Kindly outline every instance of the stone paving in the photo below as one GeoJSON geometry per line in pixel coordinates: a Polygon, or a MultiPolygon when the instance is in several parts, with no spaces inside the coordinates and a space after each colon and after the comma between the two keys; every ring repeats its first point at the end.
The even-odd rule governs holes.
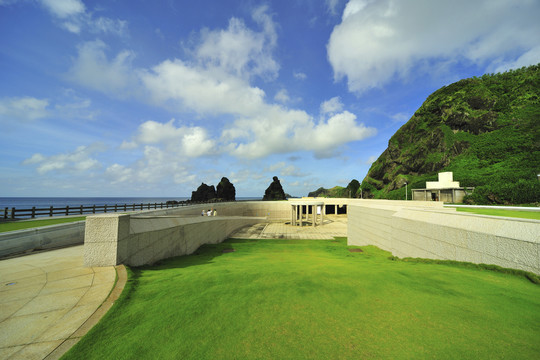
{"type": "Polygon", "coordinates": [[[115,282],[116,272],[115,267],[103,267],[87,268],[83,267],[83,245],[13,258],[0,261],[0,359],[50,359],[60,357],[51,353],[67,341],[67,351],[78,339],[74,334],[96,311],[108,296],[115,282]]]}
{"type": "Polygon", "coordinates": [[[330,215],[325,217],[324,225],[313,227],[311,224],[304,221],[304,226],[293,226],[288,222],[279,222],[263,223],[241,229],[229,236],[234,238],[267,239],[332,239],[335,237],[347,237],[347,219],[346,215],[340,215],[334,216],[330,215]]]}

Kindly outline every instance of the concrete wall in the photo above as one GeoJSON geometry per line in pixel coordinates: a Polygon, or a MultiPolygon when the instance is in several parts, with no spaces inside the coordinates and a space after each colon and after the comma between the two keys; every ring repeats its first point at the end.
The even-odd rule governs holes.
{"type": "Polygon", "coordinates": [[[349,205],[348,222],[348,245],[375,245],[399,257],[414,257],[463,261],[475,263],[495,264],[503,267],[526,270],[540,275],[540,221],[487,216],[456,212],[452,209],[442,209],[423,207],[420,202],[416,207],[402,204],[388,204],[366,203],[349,205]]]}
{"type": "Polygon", "coordinates": [[[29,229],[0,233],[0,257],[21,253],[33,250],[39,250],[56,248],[66,246],[79,245],[84,243],[85,221],[79,221],[77,222],[54,225],[29,229]]]}
{"type": "Polygon", "coordinates": [[[216,209],[218,216],[240,216],[263,217],[267,217],[269,221],[277,221],[290,218],[291,207],[288,201],[241,201],[239,202],[232,202],[214,203],[194,205],[183,207],[167,209],[151,210],[140,212],[140,214],[154,215],[159,216],[164,215],[187,216],[201,216],[201,210],[216,209]]]}
{"type": "Polygon", "coordinates": [[[191,254],[203,244],[218,243],[224,240],[234,231],[245,226],[267,221],[263,217],[237,217],[229,216],[207,217],[198,216],[184,217],[172,216],[103,214],[87,217],[84,247],[84,266],[108,266],[122,264],[137,266],[154,263],[161,259],[177,256],[191,254]]]}

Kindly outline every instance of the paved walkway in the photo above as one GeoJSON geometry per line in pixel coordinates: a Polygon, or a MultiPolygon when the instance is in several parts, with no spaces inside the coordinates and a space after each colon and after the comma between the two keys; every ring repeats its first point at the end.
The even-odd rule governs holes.
{"type": "Polygon", "coordinates": [[[347,215],[337,216],[330,215],[325,217],[324,224],[321,226],[312,227],[306,223],[302,227],[298,226],[291,226],[290,223],[283,222],[263,223],[254,225],[250,227],[244,228],[230,235],[230,237],[238,238],[265,239],[332,239],[335,237],[347,237],[347,215]]]}
{"type": "MultiPolygon", "coordinates": [[[[125,267],[99,267],[89,268],[83,267],[83,245],[39,253],[10,259],[0,260],[0,359],[44,359],[48,360],[57,359],[73,346],[106,312],[121,293],[126,280],[125,267]],[[119,281],[113,289],[117,273],[119,281]]],[[[327,216],[323,226],[313,226],[294,227],[286,223],[264,223],[245,228],[235,233],[231,237],[243,238],[302,239],[330,239],[347,236],[347,216],[327,216]]]]}
{"type": "Polygon", "coordinates": [[[83,245],[39,253],[10,259],[0,260],[0,359],[54,359],[59,357],[73,345],[96,321],[88,323],[89,318],[94,320],[93,314],[103,315],[96,311],[107,298],[113,287],[116,277],[115,267],[103,267],[87,268],[83,267],[83,245]]]}

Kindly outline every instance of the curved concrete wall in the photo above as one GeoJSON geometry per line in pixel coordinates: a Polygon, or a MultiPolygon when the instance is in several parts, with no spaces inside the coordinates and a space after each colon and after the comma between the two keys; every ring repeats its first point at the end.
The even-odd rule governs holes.
{"type": "Polygon", "coordinates": [[[187,217],[168,216],[103,214],[89,217],[87,219],[84,252],[84,266],[108,266],[122,264],[137,266],[154,263],[159,260],[171,257],[190,254],[197,250],[201,245],[211,243],[218,243],[224,240],[234,231],[242,227],[266,221],[266,218],[254,217],[203,217],[199,216],[187,217]]]}
{"type": "Polygon", "coordinates": [[[348,245],[375,245],[399,257],[414,257],[451,260],[498,265],[504,267],[518,269],[540,274],[540,221],[523,219],[486,216],[457,212],[453,209],[432,209],[399,204],[358,203],[349,207],[348,220],[348,245]]]}
{"type": "Polygon", "coordinates": [[[85,221],[77,221],[79,222],[68,223],[8,232],[0,234],[0,257],[8,256],[14,254],[21,253],[32,250],[38,250],[49,249],[66,246],[79,245],[84,243],[85,221]]]}

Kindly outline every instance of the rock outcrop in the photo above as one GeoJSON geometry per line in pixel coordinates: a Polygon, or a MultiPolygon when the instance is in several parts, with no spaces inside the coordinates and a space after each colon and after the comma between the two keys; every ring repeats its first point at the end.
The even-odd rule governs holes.
{"type": "Polygon", "coordinates": [[[192,192],[192,193],[191,201],[198,202],[204,202],[209,201],[216,198],[216,191],[214,186],[208,186],[207,184],[203,183],[197,188],[197,190],[192,192]]]}
{"type": "Polygon", "coordinates": [[[235,189],[234,185],[230,182],[228,178],[224,177],[223,176],[220,182],[217,186],[217,198],[221,199],[225,201],[235,201],[235,189]]]}
{"type": "Polygon", "coordinates": [[[279,200],[285,200],[286,198],[285,193],[279,180],[277,176],[273,176],[273,181],[266,190],[263,199],[264,201],[279,200]]]}

